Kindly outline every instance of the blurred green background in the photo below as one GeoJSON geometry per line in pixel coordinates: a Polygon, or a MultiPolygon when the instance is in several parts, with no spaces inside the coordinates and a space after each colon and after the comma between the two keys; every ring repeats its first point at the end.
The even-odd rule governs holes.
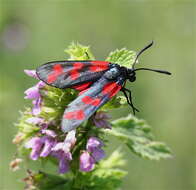
{"type": "MultiPolygon", "coordinates": [[[[129,86],[133,91],[134,101],[141,111],[137,116],[146,120],[152,127],[157,140],[165,141],[173,150],[174,158],[157,162],[143,160],[133,155],[125,147],[129,175],[124,179],[123,190],[191,190],[196,189],[195,137],[196,107],[196,77],[195,59],[196,43],[196,1],[192,0],[116,0],[46,0],[41,1],[21,0],[2,0],[0,4],[0,120],[1,127],[0,138],[0,190],[19,190],[23,188],[23,184],[19,179],[25,176],[25,171],[11,172],[8,165],[17,148],[11,142],[16,130],[13,124],[19,116],[19,112],[28,101],[23,99],[23,91],[37,82],[23,74],[23,69],[34,69],[39,65],[48,61],[67,58],[63,51],[73,40],[85,45],[90,45],[97,59],[101,60],[105,59],[110,51],[124,47],[138,51],[151,41],[155,40],[155,45],[139,58],[141,66],[170,70],[174,74],[170,77],[148,72],[138,72],[136,82],[129,86]]],[[[128,108],[114,113],[115,117],[123,116],[132,110],[128,108]]],[[[120,142],[115,142],[115,146],[111,146],[111,150],[120,142]]]]}

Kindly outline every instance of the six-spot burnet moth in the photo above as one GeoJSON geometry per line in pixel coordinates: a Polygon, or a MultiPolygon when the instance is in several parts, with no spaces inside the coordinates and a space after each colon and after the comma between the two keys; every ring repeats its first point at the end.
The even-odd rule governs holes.
{"type": "Polygon", "coordinates": [[[74,129],[79,126],[82,122],[86,120],[91,116],[103,105],[107,102],[120,91],[122,91],[127,100],[127,102],[132,108],[134,113],[139,110],[133,106],[131,95],[131,91],[125,87],[125,83],[127,79],[131,82],[134,82],[136,79],[136,71],[145,70],[171,75],[171,73],[167,71],[147,68],[135,68],[135,65],[139,56],[147,49],[153,45],[153,42],[152,42],[144,48],[138,53],[132,66],[132,68],[128,68],[121,66],[118,64],[112,63],[105,61],[95,61],[91,60],[73,61],[75,60],[67,61],[55,61],[49,62],[37,68],[36,72],[39,79],[51,86],[64,89],[65,88],[71,88],[80,91],[79,96],[72,102],[68,105],[64,112],[61,125],[63,132],[67,132],[74,129]]]}

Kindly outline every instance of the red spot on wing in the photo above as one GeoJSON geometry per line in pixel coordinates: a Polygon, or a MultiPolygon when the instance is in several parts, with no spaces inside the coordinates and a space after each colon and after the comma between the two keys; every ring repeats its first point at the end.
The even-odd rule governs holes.
{"type": "Polygon", "coordinates": [[[115,82],[111,82],[107,84],[103,87],[102,92],[104,94],[108,94],[110,98],[117,94],[122,87],[122,86],[118,84],[115,82]]]}
{"type": "Polygon", "coordinates": [[[98,72],[103,71],[108,69],[108,66],[90,66],[89,69],[91,72],[98,72]]]}
{"type": "Polygon", "coordinates": [[[102,66],[106,65],[105,66],[107,65],[108,67],[109,63],[110,62],[105,61],[101,61],[95,60],[96,61],[92,61],[90,62],[94,65],[104,65],[102,66]]]}
{"type": "Polygon", "coordinates": [[[78,70],[83,68],[84,64],[80,62],[77,62],[73,64],[74,69],[78,70]]]}
{"type": "Polygon", "coordinates": [[[109,62],[103,61],[91,61],[92,66],[89,67],[89,70],[92,72],[98,72],[106,70],[109,68],[109,62]]]}
{"type": "Polygon", "coordinates": [[[73,70],[71,71],[70,72],[70,76],[72,80],[76,80],[80,75],[81,74],[77,71],[79,70],[73,70]]]}
{"type": "Polygon", "coordinates": [[[77,90],[82,91],[89,87],[92,83],[93,82],[89,82],[82,84],[73,86],[72,88],[76,89],[77,90]]]}
{"type": "Polygon", "coordinates": [[[64,116],[65,119],[71,119],[80,120],[84,120],[85,118],[85,114],[83,110],[76,110],[78,111],[69,112],[65,113],[64,116]]]}
{"type": "Polygon", "coordinates": [[[73,64],[73,68],[70,72],[70,76],[72,80],[76,80],[80,75],[79,70],[83,68],[84,66],[84,64],[80,62],[76,62],[73,64]]]}
{"type": "Polygon", "coordinates": [[[57,79],[57,76],[53,74],[49,74],[51,75],[48,75],[47,81],[49,84],[53,82],[57,79]]]}
{"type": "Polygon", "coordinates": [[[54,73],[62,74],[63,70],[62,66],[59,64],[55,64],[57,65],[54,65],[53,70],[56,72],[54,73]]]}
{"type": "Polygon", "coordinates": [[[93,98],[89,96],[86,96],[82,98],[82,100],[85,104],[89,104],[94,106],[98,106],[101,102],[101,99],[97,98],[93,98]]]}
{"type": "Polygon", "coordinates": [[[57,65],[54,65],[52,69],[52,73],[48,75],[47,82],[50,83],[54,82],[58,77],[59,75],[63,74],[63,67],[59,64],[55,64],[57,65]]]}

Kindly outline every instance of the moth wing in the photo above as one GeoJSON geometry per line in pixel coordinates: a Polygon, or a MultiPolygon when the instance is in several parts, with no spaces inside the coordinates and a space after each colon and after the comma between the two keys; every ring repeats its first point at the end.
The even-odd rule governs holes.
{"type": "Polygon", "coordinates": [[[69,104],[64,113],[61,126],[63,132],[67,132],[72,130],[78,127],[82,122],[86,120],[91,116],[103,105],[110,100],[113,96],[117,94],[122,87],[123,84],[125,80],[120,77],[119,76],[116,80],[110,81],[104,77],[102,77],[96,82],[88,89],[74,100],[74,101],[69,104]]]}
{"type": "Polygon", "coordinates": [[[49,85],[52,86],[59,88],[74,88],[81,91],[87,88],[94,82],[100,78],[109,68],[109,62],[103,61],[81,61],[75,60],[77,61],[56,61],[47,63],[37,68],[36,71],[38,78],[49,85]]]}

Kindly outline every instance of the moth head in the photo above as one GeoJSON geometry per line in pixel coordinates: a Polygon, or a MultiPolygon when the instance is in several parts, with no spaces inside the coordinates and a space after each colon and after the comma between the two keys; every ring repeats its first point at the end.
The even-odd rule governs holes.
{"type": "Polygon", "coordinates": [[[128,69],[128,72],[127,77],[130,82],[134,82],[136,79],[136,74],[134,70],[132,69],[128,69]]]}

